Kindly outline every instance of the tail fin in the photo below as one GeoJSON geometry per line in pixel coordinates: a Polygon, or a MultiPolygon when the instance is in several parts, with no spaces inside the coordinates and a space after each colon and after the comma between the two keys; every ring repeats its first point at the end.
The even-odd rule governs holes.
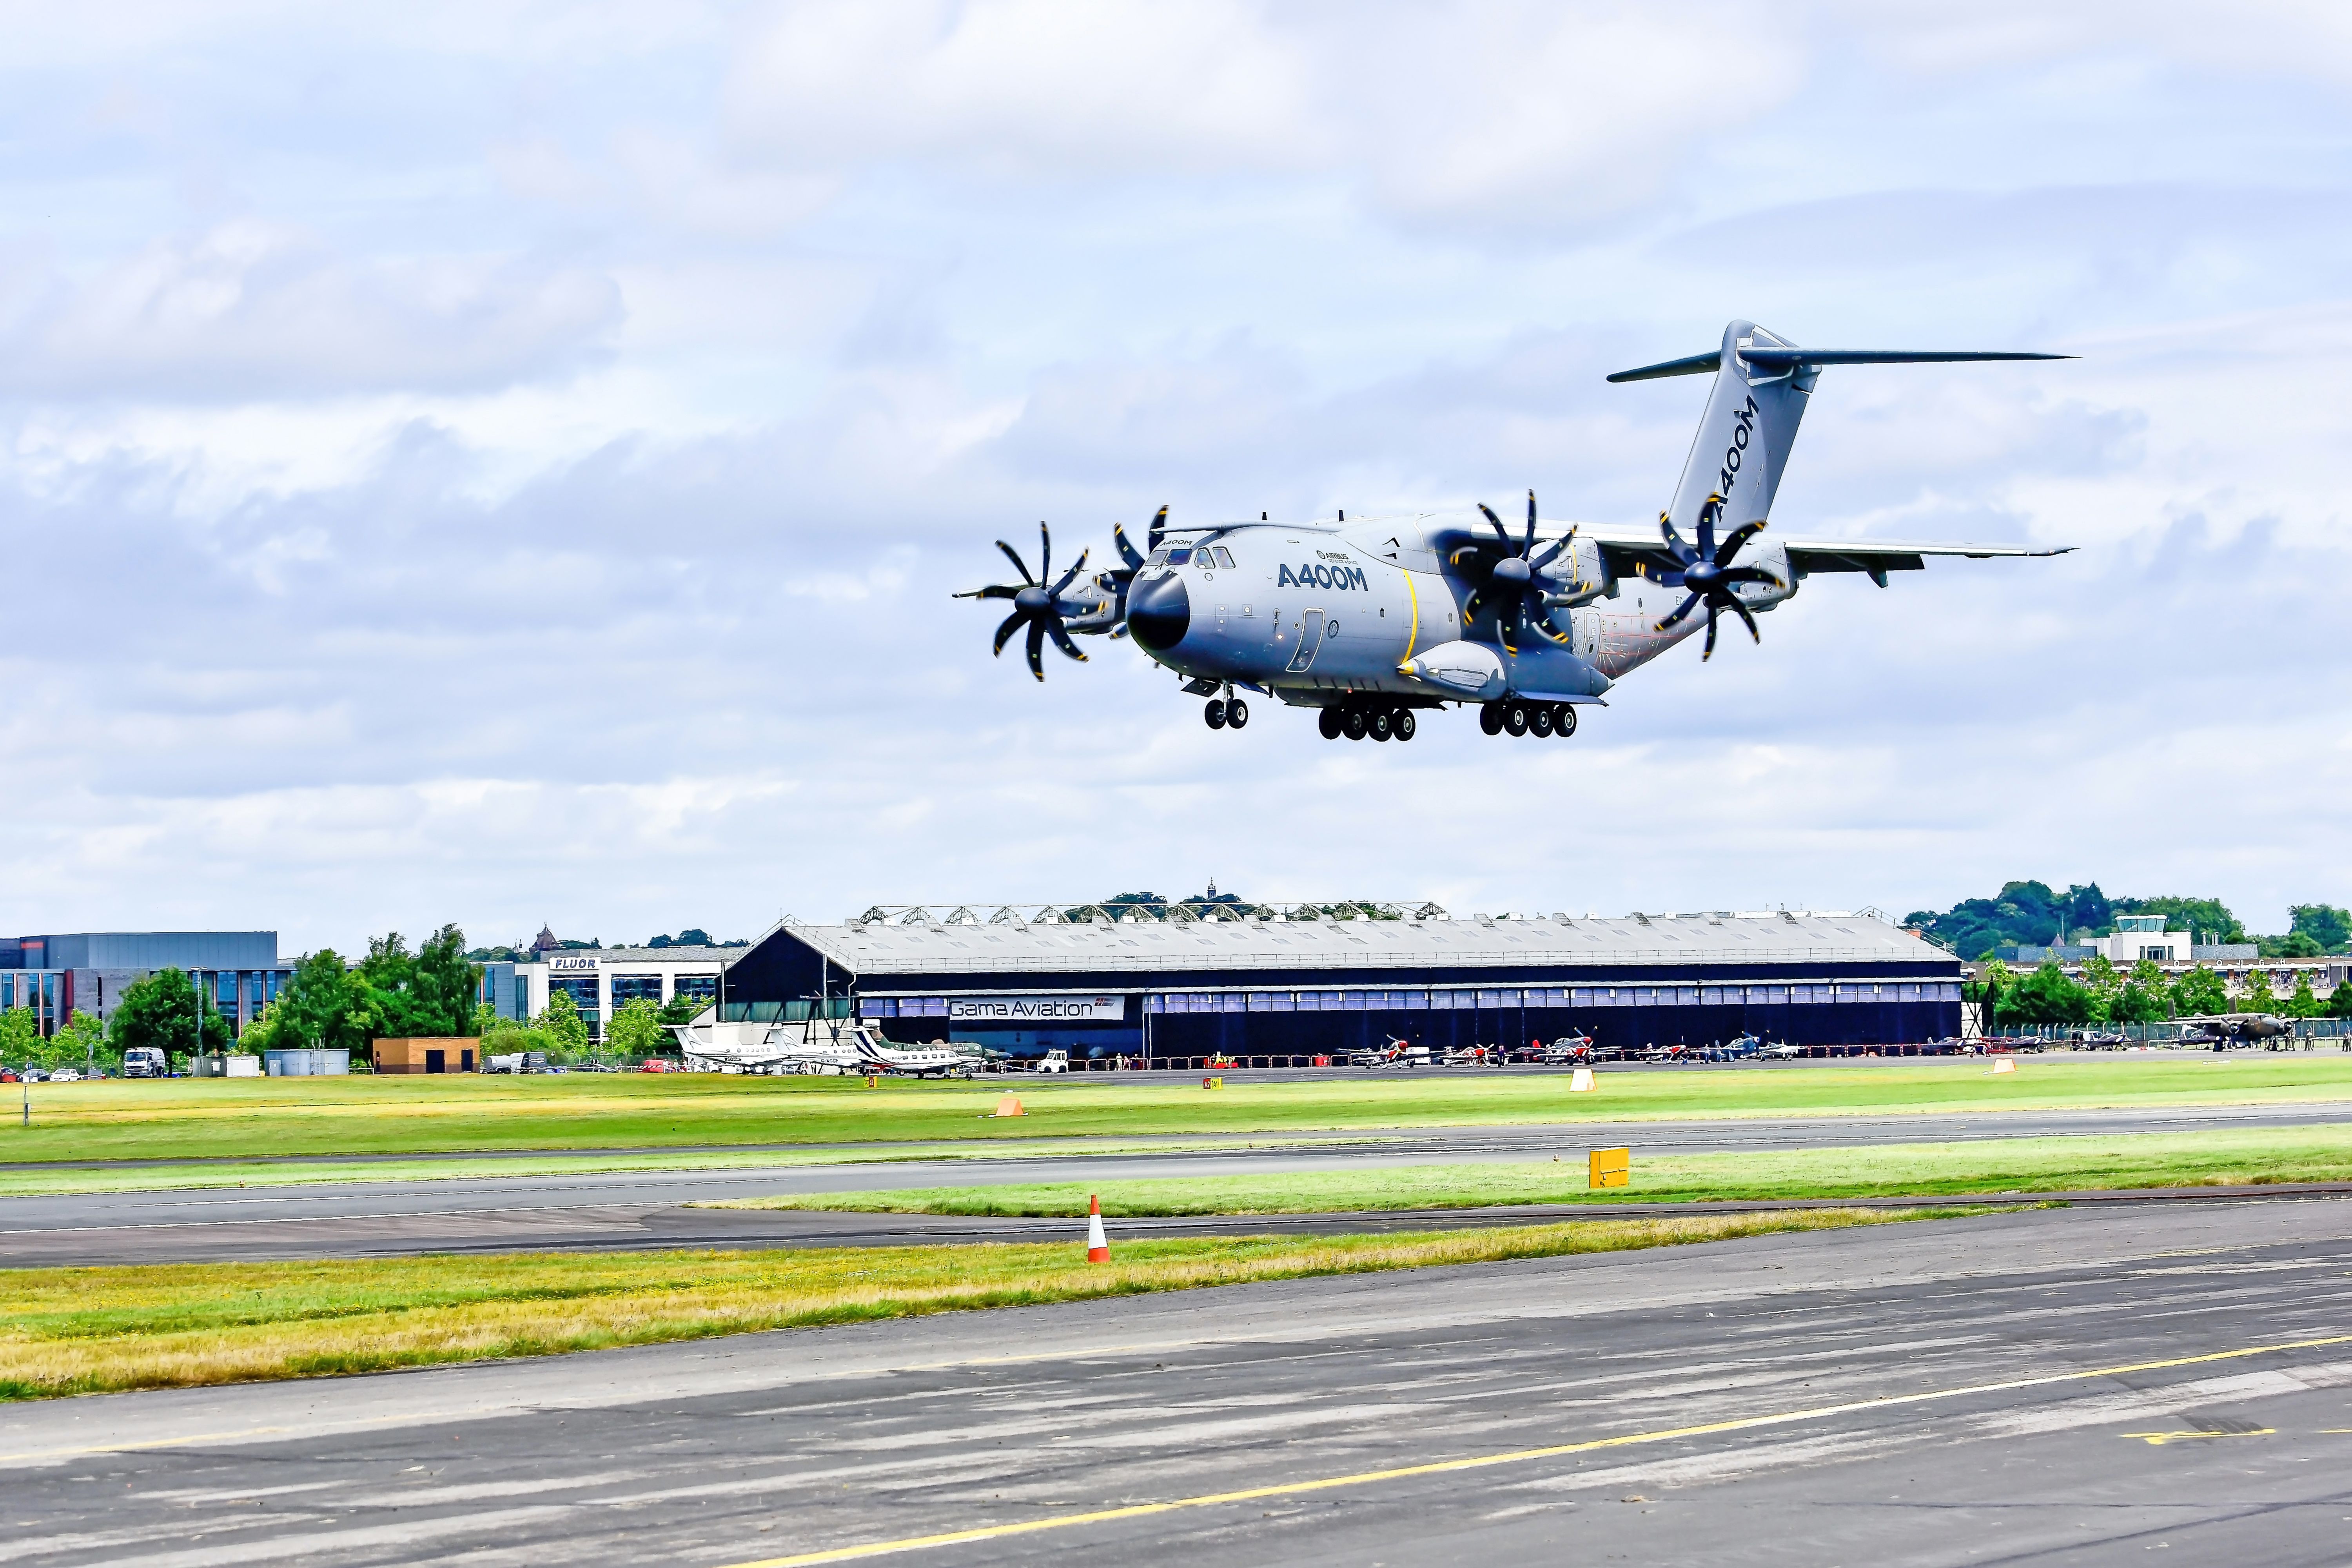
{"type": "Polygon", "coordinates": [[[1722,521],[1727,526],[1768,517],[1788,456],[1822,365],[1835,364],[2043,360],[2074,356],[2027,353],[1987,352],[1821,350],[1800,348],[1746,321],[1727,324],[1719,350],[1611,374],[1609,382],[1622,383],[1711,372],[1717,374],[1668,516],[1679,531],[1691,532],[1710,494],[1724,497],[1722,521]]]}

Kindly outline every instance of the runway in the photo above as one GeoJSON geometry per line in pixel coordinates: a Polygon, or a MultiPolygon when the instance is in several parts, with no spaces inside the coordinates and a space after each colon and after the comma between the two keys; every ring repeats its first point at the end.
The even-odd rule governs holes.
{"type": "MultiPolygon", "coordinates": [[[[1581,1160],[1588,1148],[1626,1145],[1643,1155],[2244,1128],[2337,1125],[2352,1121],[2352,1103],[2042,1111],[1936,1116],[1767,1118],[1406,1130],[1391,1133],[1271,1135],[1253,1149],[896,1161],[879,1145],[870,1163],[299,1184],[268,1186],[0,1198],[0,1267],[412,1255],[424,1252],[775,1246],[1014,1238],[1061,1234],[1054,1222],[939,1220],[931,1217],[702,1211],[682,1205],[757,1195],[1040,1182],[1084,1183],[1318,1171],[1424,1163],[1581,1160]]],[[[1360,1216],[1315,1222],[1156,1222],[1175,1230],[1390,1228],[1439,1221],[1360,1216]]]]}
{"type": "Polygon", "coordinates": [[[2313,1201],[2046,1210],[1622,1254],[1294,1282],[812,1331],[406,1374],[0,1406],[0,1451],[10,1474],[0,1562],[32,1564],[677,1563],[709,1566],[882,1557],[908,1563],[1512,1563],[1591,1558],[1809,1563],[2162,1562],[2337,1563],[2352,1494],[2352,1205],[2313,1201]]]}

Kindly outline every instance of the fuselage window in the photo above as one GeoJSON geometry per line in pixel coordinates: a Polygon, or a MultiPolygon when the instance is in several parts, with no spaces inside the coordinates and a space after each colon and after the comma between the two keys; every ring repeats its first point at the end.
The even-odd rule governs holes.
{"type": "Polygon", "coordinates": [[[1219,565],[1227,570],[1234,569],[1234,561],[1229,550],[1223,546],[1216,546],[1213,551],[1219,565]]]}

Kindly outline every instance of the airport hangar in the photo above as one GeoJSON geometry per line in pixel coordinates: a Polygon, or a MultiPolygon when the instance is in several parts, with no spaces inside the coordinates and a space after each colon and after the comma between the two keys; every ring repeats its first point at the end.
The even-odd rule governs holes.
{"type": "Polygon", "coordinates": [[[1600,916],[1451,916],[1433,904],[1343,903],[877,907],[839,926],[782,921],[726,967],[719,1004],[725,1021],[803,1018],[817,1008],[871,1020],[893,1041],[975,1043],[1023,1058],[1059,1047],[1076,1058],[1313,1056],[1381,1046],[1391,1035],[1436,1049],[1552,1039],[1580,1030],[1602,1046],[1707,1045],[1748,1033],[1808,1046],[1918,1045],[1960,1033],[1959,960],[1872,912],[1784,911],[1600,916]]]}

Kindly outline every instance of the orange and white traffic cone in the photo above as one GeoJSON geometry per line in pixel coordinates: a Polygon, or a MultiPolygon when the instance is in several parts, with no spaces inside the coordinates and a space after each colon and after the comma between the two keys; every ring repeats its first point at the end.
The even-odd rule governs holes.
{"type": "Polygon", "coordinates": [[[1109,1259],[1109,1252],[1102,1221],[1098,1195],[1090,1194],[1090,1205],[1087,1260],[1090,1263],[1107,1263],[1109,1259]]]}

